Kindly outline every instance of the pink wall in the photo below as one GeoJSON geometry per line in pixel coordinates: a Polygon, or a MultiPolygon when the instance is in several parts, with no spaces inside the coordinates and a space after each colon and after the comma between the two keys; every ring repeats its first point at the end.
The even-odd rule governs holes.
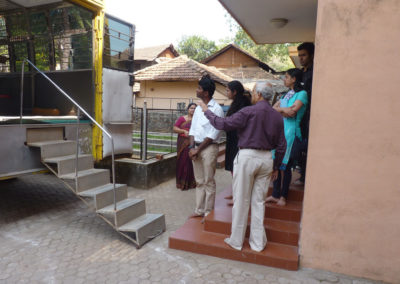
{"type": "Polygon", "coordinates": [[[319,0],[318,7],[313,95],[311,115],[311,127],[305,195],[300,245],[301,266],[325,269],[332,271],[396,283],[400,283],[400,81],[400,0],[319,0]]]}

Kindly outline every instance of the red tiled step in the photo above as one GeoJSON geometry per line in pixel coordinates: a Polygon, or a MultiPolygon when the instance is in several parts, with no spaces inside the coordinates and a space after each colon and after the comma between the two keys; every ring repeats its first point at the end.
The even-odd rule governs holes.
{"type": "MultiPolygon", "coordinates": [[[[264,228],[265,226],[268,241],[290,245],[297,246],[299,238],[299,222],[292,222],[268,218],[264,218],[264,228]]],[[[231,207],[226,209],[219,207],[214,210],[206,217],[204,225],[204,230],[206,231],[228,235],[230,235],[231,231],[231,224],[232,218],[231,207]]],[[[250,214],[247,227],[246,236],[247,238],[249,235],[250,229],[250,214]]]]}
{"type": "Polygon", "coordinates": [[[301,218],[302,208],[302,202],[296,202],[288,200],[286,204],[286,206],[279,206],[274,203],[268,203],[266,204],[265,215],[266,218],[270,218],[289,221],[296,222],[300,222],[301,218]]]}
{"type": "MultiPolygon", "coordinates": [[[[288,200],[291,201],[302,202],[303,200],[304,194],[304,190],[298,188],[301,188],[299,187],[295,187],[295,188],[291,186],[288,193],[288,200]]],[[[224,197],[227,196],[232,195],[232,188],[230,187],[223,191],[224,197]]],[[[273,188],[269,186],[267,196],[273,195],[272,194],[273,188]]]]}
{"type": "MultiPolygon", "coordinates": [[[[289,189],[288,196],[288,200],[300,202],[304,201],[303,200],[304,194],[304,190],[298,188],[302,188],[298,186],[296,187],[294,187],[291,185],[289,189]]],[[[267,195],[268,196],[272,195],[273,189],[272,187],[269,187],[267,195]]]]}
{"type": "MultiPolygon", "coordinates": [[[[298,201],[293,201],[289,199],[287,202],[286,206],[279,206],[274,203],[266,203],[265,216],[267,218],[276,219],[293,222],[300,222],[301,218],[302,208],[302,202],[298,201]]],[[[231,187],[228,187],[216,197],[215,206],[216,210],[221,207],[228,207],[226,206],[232,207],[227,204],[233,200],[230,199],[225,199],[223,198],[232,194],[231,187]]]]}
{"type": "Polygon", "coordinates": [[[201,222],[201,218],[191,218],[179,229],[169,237],[169,248],[182,250],[202,254],[240,261],[252,263],[290,270],[298,270],[298,247],[271,242],[268,242],[266,248],[261,252],[256,252],[251,250],[246,239],[242,251],[238,251],[233,249],[223,242],[227,236],[227,235],[204,231],[204,226],[201,222]]]}

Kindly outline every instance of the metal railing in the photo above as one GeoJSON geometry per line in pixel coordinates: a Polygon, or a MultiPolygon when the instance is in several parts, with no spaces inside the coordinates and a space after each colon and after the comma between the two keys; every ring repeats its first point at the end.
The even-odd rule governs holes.
{"type": "Polygon", "coordinates": [[[155,158],[161,158],[162,156],[177,152],[177,142],[178,134],[173,132],[173,128],[175,123],[179,117],[187,114],[187,110],[173,109],[157,109],[147,108],[146,103],[142,109],[138,107],[133,109],[133,115],[134,119],[133,128],[133,154],[132,158],[144,161],[155,158]]]}
{"type": "Polygon", "coordinates": [[[111,134],[103,127],[93,118],[76,102],[63,90],[59,86],[40,70],[28,59],[24,59],[22,63],[21,82],[21,89],[20,102],[21,100],[20,109],[20,124],[22,124],[23,110],[23,93],[25,61],[29,64],[39,73],[46,79],[62,94],[77,107],[77,135],[76,139],[77,147],[75,162],[75,182],[76,190],[78,190],[78,164],[79,142],[79,135],[80,115],[80,111],[97,126],[101,129],[104,134],[111,140],[112,156],[112,177],[114,200],[114,211],[116,211],[116,198],[115,175],[115,170],[114,147],[114,140],[111,134]]]}
{"type": "MultiPolygon", "coordinates": [[[[187,105],[193,102],[197,102],[199,99],[195,97],[189,98],[183,98],[171,97],[167,98],[163,97],[144,97],[133,95],[133,101],[134,107],[140,107],[140,108],[144,107],[144,102],[146,102],[149,109],[169,109],[174,110],[179,109],[179,105],[182,105],[182,109],[185,110],[187,105]]],[[[229,105],[232,100],[226,99],[219,99],[213,98],[216,102],[222,105],[229,105]]]]}

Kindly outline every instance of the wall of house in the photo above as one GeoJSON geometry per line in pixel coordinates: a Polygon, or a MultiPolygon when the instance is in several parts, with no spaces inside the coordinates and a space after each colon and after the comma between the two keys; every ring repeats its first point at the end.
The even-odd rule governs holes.
{"type": "MultiPolygon", "coordinates": [[[[199,99],[196,98],[197,81],[164,82],[156,81],[142,81],[140,87],[140,95],[136,99],[136,104],[138,107],[142,107],[145,100],[148,108],[177,109],[177,103],[184,103],[188,105],[190,98],[195,102],[199,99]]],[[[230,100],[227,99],[225,95],[225,87],[217,83],[216,86],[216,91],[214,94],[214,99],[221,104],[230,105],[230,100]]]]}
{"type": "Polygon", "coordinates": [[[316,48],[310,136],[303,216],[300,245],[301,261],[302,266],[322,269],[395,283],[400,283],[400,184],[399,180],[400,174],[400,120],[397,116],[400,105],[400,99],[397,75],[400,68],[400,39],[399,35],[400,19],[400,0],[377,1],[373,0],[326,0],[318,2],[318,11],[316,37],[316,48]]]}
{"type": "Polygon", "coordinates": [[[210,61],[205,64],[209,66],[214,66],[218,68],[240,67],[251,67],[258,66],[258,62],[253,59],[247,55],[241,52],[234,48],[231,48],[219,55],[210,61]]]}
{"type": "Polygon", "coordinates": [[[176,57],[172,52],[170,49],[167,49],[163,51],[158,57],[176,58],[174,57],[176,57]]]}

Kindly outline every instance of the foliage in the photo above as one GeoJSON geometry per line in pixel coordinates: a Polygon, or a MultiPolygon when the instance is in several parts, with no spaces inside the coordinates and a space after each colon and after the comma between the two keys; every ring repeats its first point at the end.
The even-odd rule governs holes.
{"type": "Polygon", "coordinates": [[[288,48],[290,46],[295,46],[299,44],[291,44],[287,43],[279,44],[267,44],[257,45],[246,33],[240,26],[238,29],[232,41],[234,43],[262,61],[266,63],[271,67],[277,71],[283,71],[295,67],[289,57],[288,48]]]}
{"type": "Polygon", "coordinates": [[[218,50],[216,45],[214,41],[209,40],[201,36],[194,35],[190,36],[184,36],[178,44],[177,48],[179,53],[187,55],[190,58],[199,62],[216,52],[218,50]]]}
{"type": "MultiPolygon", "coordinates": [[[[236,34],[232,37],[227,37],[220,40],[218,46],[214,42],[203,37],[197,36],[196,35],[183,37],[181,41],[178,44],[178,49],[179,53],[184,54],[195,60],[200,61],[206,58],[225,46],[230,43],[234,43],[254,56],[264,62],[277,71],[283,71],[294,67],[294,66],[289,56],[288,47],[298,45],[286,43],[282,44],[267,44],[257,45],[246,33],[242,28],[230,22],[231,31],[232,30],[236,29],[236,34]]],[[[230,17],[226,20],[229,21],[230,17]]]]}

